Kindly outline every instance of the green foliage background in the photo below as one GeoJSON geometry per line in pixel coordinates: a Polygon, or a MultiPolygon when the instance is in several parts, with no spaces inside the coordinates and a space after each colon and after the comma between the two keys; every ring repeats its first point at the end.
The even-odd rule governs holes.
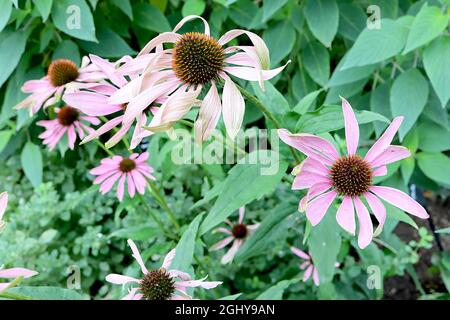
{"type": "MultiPolygon", "coordinates": [[[[242,83],[260,99],[286,128],[292,131],[322,134],[342,145],[342,116],[338,107],[339,95],[346,97],[359,114],[362,144],[367,146],[377,138],[394,116],[405,115],[405,121],[399,132],[400,142],[412,151],[413,156],[389,167],[389,173],[377,182],[406,190],[409,183],[446,197],[450,183],[450,128],[449,119],[450,73],[449,0],[372,0],[368,1],[324,0],[186,0],[19,0],[0,0],[0,191],[7,190],[11,196],[7,216],[8,226],[0,238],[0,262],[8,266],[25,266],[39,271],[40,275],[26,282],[32,285],[65,287],[70,265],[81,269],[81,296],[98,298],[119,298],[125,291],[105,284],[105,275],[111,272],[138,275],[139,269],[132,262],[125,239],[131,238],[138,242],[145,259],[158,266],[164,253],[177,245],[176,241],[168,239],[149,217],[148,209],[160,215],[165,223],[171,224],[151,195],[144,196],[145,204],[127,199],[120,205],[113,195],[101,196],[91,184],[92,178],[87,172],[107,155],[95,145],[88,144],[71,151],[61,144],[58,152],[48,152],[37,137],[42,130],[34,124],[44,115],[30,117],[25,109],[18,112],[12,108],[26,96],[19,89],[25,81],[43,76],[52,59],[68,58],[79,64],[82,56],[91,53],[114,60],[124,55],[134,55],[152,38],[161,32],[168,31],[184,16],[191,14],[201,15],[208,20],[215,38],[231,29],[242,28],[256,32],[264,38],[270,50],[272,68],[292,60],[284,72],[266,85],[266,92],[260,91],[256,85],[242,83]],[[81,29],[68,29],[66,9],[72,5],[80,9],[81,29]],[[371,4],[379,7],[382,21],[380,30],[368,30],[365,24],[375,14],[365,12],[371,4]]],[[[220,266],[220,252],[208,253],[207,249],[219,238],[208,231],[214,223],[200,225],[200,237],[194,238],[195,250],[187,253],[187,260],[192,261],[198,277],[208,274],[210,279],[224,281],[224,285],[209,292],[197,291],[199,298],[218,298],[239,293],[246,299],[263,298],[313,299],[320,298],[374,299],[383,297],[383,290],[368,290],[366,268],[375,264],[381,267],[383,278],[409,273],[416,279],[413,265],[430,244],[429,234],[422,229],[419,242],[406,244],[393,233],[398,221],[416,226],[411,217],[392,207],[388,207],[388,221],[380,238],[381,245],[372,244],[364,251],[359,250],[353,239],[340,230],[330,216],[316,228],[309,230],[303,215],[297,212],[297,202],[302,193],[290,191],[286,167],[292,156],[284,149],[280,173],[259,184],[260,188],[246,197],[247,219],[262,222],[261,231],[241,249],[232,265],[220,266]],[[288,251],[291,245],[309,249],[318,268],[322,283],[318,288],[300,281],[299,260],[288,251]],[[342,265],[338,268],[333,267],[336,261],[342,265]]],[[[163,134],[150,138],[151,164],[157,173],[157,182],[167,195],[168,202],[182,226],[179,236],[185,231],[197,234],[197,227],[189,224],[200,214],[210,220],[213,212],[236,219],[235,209],[240,206],[233,188],[243,182],[235,178],[249,169],[240,165],[176,165],[171,161],[169,152],[173,144],[163,134]]],[[[247,100],[244,124],[248,127],[272,128],[272,124],[247,100]]],[[[440,274],[449,289],[448,254],[437,255],[429,271],[440,274]]],[[[188,29],[202,31],[201,24],[191,23],[188,29]]],[[[250,173],[245,182],[258,178],[250,173]]],[[[187,267],[187,261],[178,261],[182,267],[187,267]]],[[[184,242],[182,249],[190,247],[184,242]]],[[[443,291],[439,297],[447,297],[443,291]]]]}

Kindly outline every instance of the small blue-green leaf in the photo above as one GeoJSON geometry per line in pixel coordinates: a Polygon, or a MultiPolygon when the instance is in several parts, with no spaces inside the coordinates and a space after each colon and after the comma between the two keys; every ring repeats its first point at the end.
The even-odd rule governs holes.
{"type": "Polygon", "coordinates": [[[43,163],[41,151],[39,147],[35,145],[31,142],[27,142],[24,147],[21,154],[21,164],[26,176],[34,187],[38,186],[42,183],[43,173],[43,163]]]}

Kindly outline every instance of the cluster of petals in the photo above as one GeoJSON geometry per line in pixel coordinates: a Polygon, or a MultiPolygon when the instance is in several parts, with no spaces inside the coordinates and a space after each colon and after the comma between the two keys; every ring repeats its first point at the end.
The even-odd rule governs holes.
{"type": "MultiPolygon", "coordinates": [[[[38,272],[29,269],[23,268],[17,268],[1,269],[0,267],[0,279],[15,279],[21,277],[25,278],[29,278],[38,274],[38,272]]],[[[0,293],[6,289],[10,286],[11,282],[2,282],[4,283],[0,283],[0,293]]]]}
{"type": "Polygon", "coordinates": [[[217,232],[225,234],[225,238],[221,240],[212,246],[210,250],[213,251],[219,250],[227,246],[232,243],[231,247],[222,258],[220,263],[225,264],[232,262],[237,252],[244,242],[246,237],[251,233],[258,228],[259,224],[245,225],[244,226],[245,207],[241,207],[239,210],[239,217],[237,225],[234,225],[230,220],[226,219],[225,222],[230,228],[221,227],[216,229],[215,232],[217,232]],[[240,227],[245,228],[245,233],[244,237],[240,237],[235,235],[233,231],[236,226],[240,227]]]}
{"type": "MultiPolygon", "coordinates": [[[[170,300],[191,300],[192,298],[186,291],[187,288],[191,288],[200,287],[206,289],[212,289],[223,283],[216,281],[205,281],[207,277],[199,280],[192,280],[191,276],[184,272],[170,268],[176,253],[176,249],[172,249],[166,256],[160,269],[168,273],[174,283],[176,294],[173,294],[170,300]]],[[[114,284],[125,285],[130,283],[138,286],[130,289],[128,294],[122,300],[140,300],[144,298],[139,286],[141,280],[133,277],[117,274],[110,274],[105,277],[107,281],[114,284]]],[[[133,241],[129,239],[128,243],[132,251],[134,258],[139,265],[143,275],[146,276],[149,272],[145,265],[137,247],[133,241]]]]}
{"type": "Polygon", "coordinates": [[[218,73],[218,77],[224,82],[222,100],[220,97],[216,81],[212,80],[208,83],[193,85],[185,82],[177,76],[173,68],[174,60],[173,49],[164,49],[164,44],[175,44],[183,35],[176,32],[187,22],[194,19],[201,19],[204,23],[204,35],[210,36],[210,29],[208,23],[202,18],[198,16],[187,16],[176,25],[172,32],[166,32],[161,34],[149,41],[136,58],[125,63],[117,70],[116,74],[129,76],[135,74],[137,70],[141,74],[112,94],[107,102],[117,105],[127,104],[122,121],[124,127],[136,120],[142,120],[142,112],[157,101],[161,100],[160,110],[152,119],[147,127],[153,132],[170,130],[175,122],[181,119],[190,111],[193,106],[201,106],[195,124],[196,138],[203,141],[209,137],[216,126],[221,114],[228,134],[231,138],[235,137],[241,126],[245,110],[244,100],[238,88],[229,75],[252,81],[258,81],[263,87],[263,81],[270,79],[282,71],[284,66],[269,71],[269,51],[263,40],[254,33],[243,30],[232,30],[227,32],[217,41],[220,46],[224,46],[232,40],[241,35],[247,35],[252,43],[252,46],[230,46],[223,49],[225,56],[223,68],[218,73]],[[200,94],[203,88],[210,86],[202,102],[198,100],[200,94]]]}
{"type": "Polygon", "coordinates": [[[97,176],[93,184],[100,184],[100,193],[105,194],[110,191],[117,182],[117,196],[120,201],[123,200],[126,182],[129,197],[133,198],[137,192],[143,195],[148,184],[147,179],[155,180],[155,178],[152,174],[155,170],[146,163],[149,157],[148,151],[141,154],[133,153],[127,158],[117,155],[110,158],[101,159],[101,164],[97,167],[91,170],[90,174],[97,176]],[[128,161],[132,163],[132,167],[128,170],[124,170],[122,165],[123,161],[128,161]]]}
{"type": "MultiPolygon", "coordinates": [[[[295,168],[293,172],[296,176],[292,186],[294,190],[308,189],[306,196],[300,201],[299,210],[306,211],[306,216],[314,227],[320,222],[335,199],[339,196],[344,197],[337,211],[336,220],[343,229],[354,235],[356,230],[355,210],[359,225],[358,242],[359,247],[364,248],[371,243],[374,233],[369,211],[360,198],[364,197],[368,205],[378,222],[378,227],[375,234],[380,234],[386,219],[386,209],[381,199],[412,215],[425,219],[429,217],[425,209],[417,202],[404,192],[391,187],[370,185],[366,193],[356,196],[340,195],[336,189],[331,176],[331,167],[342,158],[332,143],[321,137],[305,133],[293,134],[285,129],[279,129],[278,134],[282,141],[304,153],[307,157],[302,163],[295,168]]],[[[387,165],[410,156],[408,148],[391,144],[391,143],[404,118],[400,116],[395,118],[381,136],[368,151],[363,159],[370,167],[372,176],[382,176],[387,174],[387,165]]],[[[359,129],[356,117],[349,103],[342,97],[342,107],[344,119],[347,150],[347,156],[355,156],[359,141],[359,129]]]]}
{"type": "Polygon", "coordinates": [[[306,281],[312,277],[313,281],[316,286],[319,286],[320,283],[317,268],[315,267],[311,258],[308,254],[301,250],[295,247],[291,247],[291,250],[295,255],[304,260],[304,262],[298,267],[302,270],[305,270],[303,277],[303,281],[306,281]]]}

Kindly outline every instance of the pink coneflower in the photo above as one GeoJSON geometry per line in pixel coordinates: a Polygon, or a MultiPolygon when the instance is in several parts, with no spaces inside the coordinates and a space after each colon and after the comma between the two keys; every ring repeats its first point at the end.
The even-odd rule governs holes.
{"type": "MultiPolygon", "coordinates": [[[[15,279],[19,277],[29,278],[38,274],[38,272],[29,269],[21,268],[0,269],[0,278],[11,279],[15,279]]],[[[10,282],[6,282],[8,283],[0,283],[0,293],[6,289],[10,284],[10,282]]]]}
{"type": "Polygon", "coordinates": [[[66,59],[60,59],[53,61],[50,65],[46,76],[39,80],[32,80],[25,82],[21,91],[32,94],[14,107],[18,109],[28,108],[31,115],[37,113],[42,106],[45,108],[59,101],[65,89],[69,91],[78,89],[87,86],[89,82],[96,82],[103,78],[103,74],[97,70],[96,66],[89,63],[89,59],[84,56],[80,69],[73,61],[66,59]]]}
{"type": "Polygon", "coordinates": [[[146,267],[140,254],[135,244],[131,239],[127,241],[133,253],[133,256],[139,265],[144,276],[142,279],[138,279],[124,275],[114,274],[107,275],[106,279],[109,283],[124,285],[130,283],[138,285],[138,287],[134,287],[130,289],[129,294],[124,297],[123,300],[189,300],[193,298],[186,293],[186,289],[190,287],[201,287],[207,289],[212,289],[223,283],[216,281],[204,281],[208,277],[198,280],[192,280],[189,274],[178,270],[170,269],[172,261],[175,256],[175,249],[171,250],[165,258],[161,268],[149,271],[146,267]]]}
{"type": "Polygon", "coordinates": [[[403,121],[403,117],[396,117],[380,138],[371,148],[363,158],[356,154],[359,140],[359,127],[354,113],[349,103],[342,97],[342,106],[344,118],[347,149],[347,155],[341,156],[330,142],[320,137],[305,133],[297,134],[291,134],[285,129],[278,130],[280,138],[287,144],[299,150],[308,157],[293,170],[295,177],[292,188],[296,190],[301,189],[309,189],[306,196],[300,201],[299,210],[302,211],[306,210],[306,216],[313,226],[317,225],[322,219],[333,201],[338,195],[344,198],[337,212],[336,217],[338,224],[344,229],[354,235],[356,227],[354,215],[355,209],[359,224],[358,244],[360,248],[365,248],[372,240],[374,232],[369,212],[359,197],[364,197],[379,224],[375,234],[381,233],[386,217],[386,210],[379,198],[411,214],[424,219],[429,217],[425,209],[408,195],[401,191],[390,187],[373,185],[373,177],[386,175],[387,171],[387,165],[410,156],[408,148],[391,144],[395,134],[403,121]]]}
{"type": "Polygon", "coordinates": [[[115,104],[121,104],[128,103],[123,120],[124,124],[131,123],[150,105],[161,96],[170,96],[161,106],[161,110],[152,120],[149,126],[152,131],[165,131],[184,116],[195,105],[201,105],[195,127],[196,139],[206,140],[215,128],[221,113],[229,136],[234,139],[240,129],[243,120],[245,108],[244,100],[239,90],[229,75],[252,81],[258,81],[263,88],[263,81],[272,78],[282,71],[285,66],[271,70],[267,70],[269,66],[269,51],[263,40],[257,35],[251,32],[243,30],[232,30],[226,33],[218,40],[211,37],[208,23],[202,18],[198,16],[187,16],[178,23],[172,32],[166,32],[159,35],[150,41],[139,54],[136,60],[126,64],[117,71],[123,75],[140,69],[144,71],[140,77],[135,79],[112,95],[108,102],[115,104]],[[176,33],[186,22],[197,18],[201,19],[205,27],[204,33],[192,32],[182,34],[176,33]],[[232,46],[224,48],[226,44],[235,38],[245,33],[253,44],[249,46],[232,46]],[[222,100],[219,95],[216,84],[221,78],[224,82],[222,100]],[[204,87],[209,87],[203,101],[199,102],[197,98],[204,87]],[[163,43],[172,43],[175,47],[168,49],[163,49],[163,43]]]}
{"type": "Polygon", "coordinates": [[[317,268],[315,267],[311,258],[308,254],[301,250],[295,247],[290,247],[291,251],[297,256],[302,259],[305,260],[299,267],[301,270],[305,270],[303,277],[303,281],[306,281],[312,277],[314,283],[317,287],[320,284],[319,279],[317,268]]]}
{"type": "Polygon", "coordinates": [[[232,243],[231,247],[226,254],[222,257],[221,262],[222,264],[226,264],[231,262],[239,249],[244,242],[248,235],[256,229],[260,225],[258,224],[248,225],[244,224],[245,207],[241,207],[239,210],[239,218],[237,224],[233,224],[227,219],[224,221],[229,225],[230,229],[225,228],[221,227],[214,230],[217,232],[223,233],[228,236],[212,246],[210,250],[215,251],[223,248],[232,243]]]}
{"type": "MultiPolygon", "coordinates": [[[[126,56],[114,63],[110,62],[95,55],[90,55],[91,62],[105,75],[109,82],[103,81],[97,84],[72,93],[66,93],[63,98],[66,103],[80,110],[84,113],[90,116],[103,116],[114,115],[114,117],[108,121],[94,132],[85,137],[82,143],[88,142],[100,136],[121,125],[121,127],[105,144],[106,148],[110,148],[117,144],[127,133],[131,129],[133,122],[123,124],[123,114],[128,105],[124,104],[108,104],[108,98],[129,82],[123,75],[115,74],[116,69],[123,63],[131,60],[131,57],[126,56]]],[[[155,112],[155,108],[149,108],[144,110],[137,116],[135,129],[134,129],[130,148],[133,149],[141,142],[144,137],[152,134],[152,132],[143,129],[142,126],[146,125],[147,119],[146,111],[150,111],[155,112]]],[[[135,74],[130,74],[131,79],[135,78],[135,74]]],[[[161,99],[155,102],[161,102],[161,99]]]]}
{"type": "Polygon", "coordinates": [[[93,129],[86,125],[85,122],[95,125],[98,125],[100,122],[97,118],[84,115],[74,108],[69,106],[65,106],[61,108],[55,108],[55,112],[57,113],[57,117],[52,120],[42,120],[37,122],[37,125],[44,127],[46,130],[38,137],[44,140],[43,143],[48,146],[50,150],[53,150],[66,133],[68,137],[68,147],[73,150],[75,146],[75,142],[77,137],[77,132],[80,139],[83,139],[86,133],[92,133],[93,129]]]}
{"type": "Polygon", "coordinates": [[[133,198],[136,190],[141,194],[145,194],[145,189],[148,183],[147,179],[155,180],[155,178],[152,174],[154,170],[146,162],[149,156],[147,152],[140,154],[134,153],[128,158],[116,155],[111,158],[106,158],[101,161],[101,165],[95,168],[90,171],[91,174],[97,176],[93,184],[101,184],[100,188],[100,192],[104,194],[110,191],[116,182],[118,181],[117,188],[117,195],[119,200],[122,201],[124,194],[125,182],[127,182],[127,187],[128,193],[132,199],[133,198]]]}
{"type": "Polygon", "coordinates": [[[4,213],[5,213],[8,202],[8,193],[6,192],[2,192],[0,195],[0,232],[1,232],[5,225],[5,222],[3,221],[2,220],[4,213]]]}

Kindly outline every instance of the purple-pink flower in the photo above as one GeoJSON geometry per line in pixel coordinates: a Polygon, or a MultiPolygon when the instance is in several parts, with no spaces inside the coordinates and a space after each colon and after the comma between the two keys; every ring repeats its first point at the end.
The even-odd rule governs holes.
{"type": "Polygon", "coordinates": [[[37,125],[44,127],[46,130],[38,137],[43,139],[43,143],[48,146],[49,150],[53,150],[66,133],[68,138],[68,145],[70,149],[74,150],[77,133],[81,140],[84,138],[87,133],[91,133],[95,131],[86,124],[90,124],[97,125],[101,122],[97,118],[81,114],[77,109],[69,106],[65,106],[61,108],[54,108],[57,115],[55,119],[51,120],[42,120],[37,122],[37,125]]]}
{"type": "Polygon", "coordinates": [[[242,245],[249,234],[255,230],[256,230],[259,224],[255,224],[249,225],[244,224],[245,207],[241,207],[239,210],[239,218],[237,223],[233,224],[230,220],[226,219],[225,221],[230,228],[226,228],[222,227],[216,229],[215,232],[219,232],[224,234],[227,236],[212,246],[210,250],[213,251],[221,249],[232,243],[232,245],[225,255],[222,257],[221,262],[222,264],[226,264],[231,262],[239,249],[242,245]]]}
{"type": "Polygon", "coordinates": [[[212,289],[223,283],[216,281],[205,281],[207,277],[199,280],[192,280],[189,274],[175,269],[170,269],[171,265],[176,253],[175,249],[171,250],[164,259],[162,266],[158,269],[148,270],[145,265],[137,247],[132,240],[127,240],[136,261],[139,265],[143,274],[143,278],[139,279],[123,275],[115,274],[111,274],[107,275],[106,279],[109,283],[124,285],[130,283],[136,286],[129,290],[129,294],[122,298],[125,300],[191,300],[192,298],[186,291],[187,288],[201,287],[207,289],[212,289]]]}
{"type": "Polygon", "coordinates": [[[172,32],[165,32],[150,40],[134,61],[126,62],[116,73],[124,75],[135,74],[138,69],[142,74],[114,93],[108,101],[113,104],[128,104],[124,114],[123,124],[127,125],[139,118],[143,111],[161,97],[168,98],[161,104],[161,109],[150,122],[149,126],[153,132],[168,130],[188,113],[194,105],[199,105],[200,109],[195,126],[196,139],[203,141],[209,137],[216,126],[221,114],[228,134],[232,139],[236,136],[242,124],[245,108],[244,100],[238,88],[229,75],[246,80],[258,81],[262,88],[265,81],[272,78],[282,71],[284,66],[269,71],[269,51],[265,43],[257,34],[244,30],[230,30],[217,40],[211,37],[209,25],[201,16],[187,16],[176,25],[172,32]],[[176,33],[186,22],[194,19],[201,19],[204,24],[204,32],[176,33]],[[240,35],[247,35],[252,45],[223,47],[228,43],[240,35]],[[224,83],[222,99],[220,98],[216,82],[221,79],[224,83]],[[203,101],[197,101],[202,89],[209,87],[203,101]],[[172,48],[163,49],[165,43],[173,44],[172,48]]]}
{"type": "Polygon", "coordinates": [[[308,254],[301,250],[295,247],[291,247],[291,251],[297,256],[302,259],[305,260],[299,267],[301,270],[305,270],[303,277],[303,281],[306,281],[312,277],[314,283],[317,287],[320,284],[319,279],[317,268],[315,267],[311,258],[308,254]]]}
{"type": "MultiPolygon", "coordinates": [[[[119,130],[105,143],[106,148],[110,148],[117,144],[127,133],[131,128],[134,122],[123,123],[123,115],[127,107],[127,104],[109,104],[108,99],[120,89],[128,84],[128,80],[122,75],[115,73],[116,69],[123,63],[131,61],[132,57],[126,56],[114,63],[110,62],[95,55],[90,55],[91,62],[102,72],[108,81],[103,81],[95,85],[90,86],[74,92],[66,93],[63,98],[66,103],[80,110],[85,114],[92,116],[104,116],[115,115],[109,120],[94,132],[85,137],[82,143],[85,143],[97,138],[115,128],[121,126],[119,130]]],[[[147,108],[150,110],[144,109],[136,118],[136,124],[133,133],[130,148],[133,149],[141,142],[143,138],[152,134],[152,132],[142,128],[147,123],[147,111],[156,112],[158,108],[147,108]]],[[[129,75],[131,79],[135,79],[137,75],[130,72],[129,75]]],[[[161,96],[155,103],[162,103],[164,100],[161,96]]]]}
{"type": "MultiPolygon", "coordinates": [[[[0,278],[9,279],[15,279],[19,277],[29,278],[38,274],[38,272],[29,269],[23,268],[17,268],[1,269],[0,267],[0,278]]],[[[7,283],[0,283],[0,293],[6,289],[10,284],[10,282],[5,282],[7,283]]]]}
{"type": "Polygon", "coordinates": [[[127,191],[131,198],[133,198],[136,191],[143,195],[148,184],[147,179],[155,180],[155,178],[152,174],[154,169],[146,163],[150,155],[146,152],[141,154],[133,153],[128,157],[124,157],[116,155],[111,158],[102,159],[100,165],[90,171],[91,174],[97,176],[93,184],[101,184],[100,188],[100,192],[104,194],[110,191],[117,181],[117,197],[121,202],[123,199],[125,187],[125,181],[127,184],[127,191]]]}
{"type": "Polygon", "coordinates": [[[335,198],[339,196],[343,198],[336,215],[337,222],[345,230],[354,235],[356,227],[354,214],[356,210],[359,225],[358,244],[360,248],[364,248],[371,243],[374,234],[373,227],[369,212],[365,204],[360,199],[364,198],[379,224],[375,234],[381,232],[386,219],[386,209],[380,198],[385,201],[419,218],[425,219],[429,217],[425,209],[417,202],[405,193],[399,190],[390,187],[373,185],[373,177],[386,175],[387,171],[387,165],[410,156],[409,150],[402,146],[390,145],[404,117],[396,117],[363,158],[356,153],[359,140],[359,127],[354,113],[349,103],[342,97],[342,106],[344,118],[347,149],[347,154],[341,156],[332,144],[326,139],[306,133],[292,134],[284,128],[278,130],[281,140],[305,154],[307,158],[292,171],[296,176],[292,186],[293,190],[308,189],[306,196],[300,201],[299,210],[306,211],[306,216],[313,226],[317,225],[322,219],[335,198]]]}
{"type": "Polygon", "coordinates": [[[6,192],[2,192],[0,195],[0,232],[1,232],[5,225],[5,223],[2,219],[4,214],[5,213],[8,202],[8,193],[6,192]]]}
{"type": "Polygon", "coordinates": [[[26,81],[22,88],[22,91],[31,95],[15,106],[16,109],[20,109],[27,108],[32,115],[38,112],[42,106],[45,108],[59,101],[65,90],[71,91],[88,86],[90,82],[96,82],[103,78],[103,73],[100,72],[95,65],[89,63],[88,57],[83,57],[82,63],[80,69],[73,61],[66,59],[59,59],[52,62],[48,69],[48,73],[43,79],[26,81]]]}

